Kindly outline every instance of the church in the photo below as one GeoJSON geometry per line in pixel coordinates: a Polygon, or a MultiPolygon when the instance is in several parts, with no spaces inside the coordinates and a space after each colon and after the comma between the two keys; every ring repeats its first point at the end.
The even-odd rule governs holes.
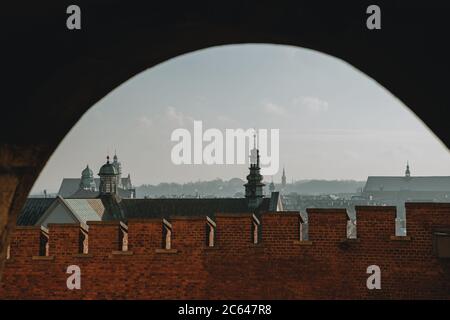
{"type": "MultiPolygon", "coordinates": [[[[81,178],[64,178],[58,191],[58,195],[64,198],[95,198],[99,196],[100,178],[94,178],[93,170],[87,165],[85,169],[81,172],[81,178]]],[[[112,165],[116,172],[116,182],[118,195],[123,198],[136,198],[136,192],[132,185],[130,174],[126,177],[122,177],[122,167],[121,162],[119,162],[117,154],[114,154],[112,165]]]]}
{"type": "Polygon", "coordinates": [[[22,211],[17,220],[17,225],[37,225],[46,226],[50,223],[79,223],[87,227],[87,221],[102,221],[115,220],[126,221],[131,218],[168,218],[172,216],[206,216],[213,218],[218,213],[238,214],[253,213],[257,217],[264,212],[272,212],[283,211],[283,206],[279,192],[271,192],[267,198],[263,193],[264,188],[263,177],[260,172],[260,157],[258,148],[251,149],[249,173],[245,185],[245,198],[154,198],[136,199],[134,193],[129,176],[125,179],[121,178],[121,167],[116,154],[111,162],[108,156],[105,164],[100,168],[98,182],[93,176],[93,172],[88,166],[83,170],[81,179],[64,179],[57,198],[28,198],[22,211]],[[132,192],[133,196],[128,196],[127,190],[132,192]]]}
{"type": "Polygon", "coordinates": [[[407,163],[404,176],[369,176],[363,189],[362,196],[368,200],[386,202],[394,204],[414,201],[427,202],[450,202],[450,176],[412,176],[409,163],[407,163]]]}

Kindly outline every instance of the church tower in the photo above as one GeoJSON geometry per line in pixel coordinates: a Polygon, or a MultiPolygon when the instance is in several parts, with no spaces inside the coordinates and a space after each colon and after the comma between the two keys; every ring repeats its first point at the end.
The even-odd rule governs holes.
{"type": "Polygon", "coordinates": [[[282,179],[281,184],[282,184],[282,188],[285,188],[286,186],[286,181],[285,168],[283,167],[282,179]]]}
{"type": "Polygon", "coordinates": [[[250,160],[250,166],[249,168],[250,172],[247,176],[247,183],[243,186],[245,186],[245,196],[247,200],[249,210],[254,210],[258,208],[262,201],[263,197],[263,189],[266,184],[262,183],[263,177],[260,173],[260,162],[259,151],[256,145],[256,135],[254,135],[254,146],[251,151],[250,160]]]}
{"type": "Polygon", "coordinates": [[[410,171],[409,162],[407,162],[407,164],[405,172],[405,177],[408,178],[409,178],[411,174],[410,175],[410,171]]]}
{"type": "Polygon", "coordinates": [[[118,187],[122,187],[122,183],[121,179],[122,173],[122,168],[121,164],[118,160],[118,158],[116,152],[115,153],[113,158],[113,162],[112,164],[115,168],[117,172],[117,185],[118,187]]]}
{"type": "Polygon", "coordinates": [[[100,195],[116,195],[117,193],[117,179],[118,173],[116,168],[111,162],[110,164],[109,156],[107,156],[107,162],[100,169],[98,174],[100,177],[100,185],[99,187],[100,195]]]}
{"type": "Polygon", "coordinates": [[[107,156],[107,161],[100,169],[98,174],[100,177],[100,184],[99,188],[100,194],[100,198],[105,209],[105,213],[102,217],[102,220],[124,220],[124,213],[119,203],[120,203],[121,199],[118,192],[118,186],[117,182],[118,172],[114,164],[110,162],[109,156],[107,156]]]}

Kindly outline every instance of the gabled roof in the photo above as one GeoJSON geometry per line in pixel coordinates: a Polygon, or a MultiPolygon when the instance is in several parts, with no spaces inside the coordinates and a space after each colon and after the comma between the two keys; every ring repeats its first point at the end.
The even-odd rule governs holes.
{"type": "Polygon", "coordinates": [[[41,217],[44,213],[57,198],[28,198],[25,203],[22,209],[17,218],[17,225],[21,226],[34,225],[41,217]]]}
{"type": "MultiPolygon", "coordinates": [[[[33,220],[26,220],[22,217],[23,222],[30,221],[25,225],[33,225],[45,221],[47,217],[59,203],[65,206],[75,219],[84,225],[88,221],[92,221],[107,220],[115,209],[119,210],[125,219],[136,218],[164,218],[172,216],[207,216],[214,217],[216,213],[246,213],[251,211],[248,208],[247,199],[243,198],[177,199],[118,199],[112,207],[106,199],[100,198],[91,199],[85,198],[79,199],[69,198],[65,199],[59,196],[55,199],[50,199],[53,201],[38,212],[33,220]]],[[[255,213],[259,213],[269,211],[282,211],[281,197],[278,192],[273,192],[270,198],[264,198],[255,213]]],[[[49,199],[32,199],[35,200],[51,200],[49,199]]]]}
{"type": "MultiPolygon", "coordinates": [[[[64,178],[61,184],[59,191],[58,190],[58,195],[64,198],[68,197],[75,193],[79,188],[80,182],[80,178],[64,178]]],[[[96,180],[100,180],[98,179],[94,179],[94,180],[98,188],[98,185],[96,180]]]]}
{"type": "Polygon", "coordinates": [[[369,176],[364,188],[364,192],[381,191],[416,191],[443,192],[447,191],[450,192],[450,176],[443,176],[403,177],[381,176],[369,176]]]}
{"type": "Polygon", "coordinates": [[[64,199],[64,200],[71,210],[71,211],[81,223],[86,224],[87,221],[100,221],[103,215],[105,210],[101,200],[99,199],[64,199]]]}
{"type": "Polygon", "coordinates": [[[72,216],[76,220],[85,226],[87,221],[98,221],[102,220],[103,214],[105,213],[105,209],[102,203],[101,199],[65,199],[59,196],[57,196],[52,203],[40,216],[33,224],[27,224],[30,225],[43,224],[47,217],[52,214],[54,209],[60,204],[64,206],[72,216]]]}

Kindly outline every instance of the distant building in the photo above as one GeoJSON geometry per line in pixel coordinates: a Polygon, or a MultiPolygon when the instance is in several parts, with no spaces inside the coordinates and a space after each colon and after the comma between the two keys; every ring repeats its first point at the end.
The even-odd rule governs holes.
{"type": "Polygon", "coordinates": [[[369,176],[362,193],[363,197],[370,200],[387,202],[392,203],[398,202],[403,203],[407,201],[414,201],[433,202],[442,201],[446,202],[450,201],[450,176],[412,176],[409,164],[408,162],[404,176],[369,176]]]}
{"type": "MultiPolygon", "coordinates": [[[[94,174],[88,164],[81,174],[81,178],[64,178],[62,182],[57,195],[58,195],[64,198],[94,198],[98,197],[100,190],[100,178],[94,178],[94,174]]],[[[115,185],[117,187],[117,191],[121,198],[136,198],[136,192],[131,182],[130,174],[126,177],[122,177],[122,168],[121,164],[118,160],[117,154],[115,154],[111,166],[114,167],[116,180],[115,185]]]]}
{"type": "Polygon", "coordinates": [[[171,216],[208,216],[212,218],[218,213],[251,213],[258,215],[263,212],[270,212],[283,211],[283,206],[279,192],[271,192],[270,196],[266,197],[263,192],[264,184],[260,173],[259,156],[259,149],[251,150],[256,156],[251,160],[250,171],[245,186],[245,197],[241,198],[177,198],[137,199],[133,197],[123,197],[124,187],[130,187],[132,183],[125,185],[123,178],[119,180],[120,174],[120,168],[116,158],[111,163],[108,156],[106,162],[100,169],[98,182],[93,177],[93,172],[88,166],[83,170],[81,179],[64,179],[60,189],[60,194],[55,198],[28,198],[17,221],[19,225],[47,225],[51,223],[80,223],[85,226],[87,221],[116,220],[125,221],[130,218],[167,218],[171,216]],[[70,194],[65,198],[63,194],[70,194]]]}
{"type": "Polygon", "coordinates": [[[259,207],[261,203],[264,196],[263,189],[265,185],[262,181],[264,177],[260,173],[260,160],[259,151],[256,147],[252,150],[252,154],[250,164],[250,172],[247,176],[247,183],[243,186],[245,186],[245,197],[248,202],[248,207],[253,210],[259,207]],[[252,156],[256,153],[256,157],[252,156]]]}
{"type": "Polygon", "coordinates": [[[275,185],[273,181],[272,179],[272,181],[269,185],[269,192],[271,193],[275,191],[275,185]]]}
{"type": "Polygon", "coordinates": [[[285,169],[283,166],[283,171],[282,175],[281,184],[283,189],[286,188],[287,181],[286,183],[286,180],[285,169]]]}

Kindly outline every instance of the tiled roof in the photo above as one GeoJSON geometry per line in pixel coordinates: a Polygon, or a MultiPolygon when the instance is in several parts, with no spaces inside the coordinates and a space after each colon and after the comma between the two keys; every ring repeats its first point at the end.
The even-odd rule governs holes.
{"type": "MultiPolygon", "coordinates": [[[[180,215],[183,216],[214,216],[215,213],[241,213],[248,212],[247,202],[245,198],[215,198],[211,199],[122,199],[120,203],[126,218],[141,218],[164,217],[180,215]]],[[[264,198],[257,211],[269,211],[270,198],[264,198]]]]}
{"type": "Polygon", "coordinates": [[[381,176],[369,176],[364,188],[364,192],[379,191],[418,191],[441,192],[450,191],[450,176],[445,176],[403,177],[381,176]]]}
{"type": "MultiPolygon", "coordinates": [[[[62,201],[78,219],[82,223],[89,221],[109,220],[113,216],[120,216],[126,219],[135,218],[158,218],[174,216],[207,216],[214,217],[216,213],[245,213],[250,212],[245,198],[180,199],[121,199],[112,201],[108,198],[81,198],[81,199],[69,198],[65,199],[58,196],[58,201],[62,201]]],[[[34,225],[44,213],[47,208],[52,204],[55,199],[35,198],[29,198],[26,203],[25,208],[19,216],[18,222],[22,225],[34,225]]],[[[263,198],[262,202],[255,213],[267,211],[276,211],[280,197],[279,193],[273,193],[271,198],[263,198]]]]}
{"type": "MultiPolygon", "coordinates": [[[[68,197],[74,194],[79,188],[80,183],[80,179],[78,178],[64,178],[59,189],[58,194],[64,198],[68,197]]],[[[99,179],[94,179],[97,180],[99,179]]]]}
{"type": "Polygon", "coordinates": [[[67,197],[65,197],[65,199],[69,199],[73,198],[78,199],[91,199],[98,198],[99,196],[99,192],[97,191],[93,191],[89,190],[79,189],[73,194],[67,197]]]}
{"type": "Polygon", "coordinates": [[[105,208],[101,200],[97,199],[87,199],[87,201],[92,208],[98,215],[100,217],[102,217],[105,212],[105,208]]]}
{"type": "Polygon", "coordinates": [[[86,224],[87,221],[100,221],[102,217],[104,210],[100,209],[103,207],[101,199],[63,199],[70,208],[72,212],[76,215],[80,222],[86,224]],[[101,213],[101,215],[98,214],[101,213]]]}
{"type": "Polygon", "coordinates": [[[17,218],[17,225],[22,226],[30,225],[34,225],[44,213],[50,205],[54,202],[56,198],[28,198],[25,203],[22,209],[17,218]]]}

